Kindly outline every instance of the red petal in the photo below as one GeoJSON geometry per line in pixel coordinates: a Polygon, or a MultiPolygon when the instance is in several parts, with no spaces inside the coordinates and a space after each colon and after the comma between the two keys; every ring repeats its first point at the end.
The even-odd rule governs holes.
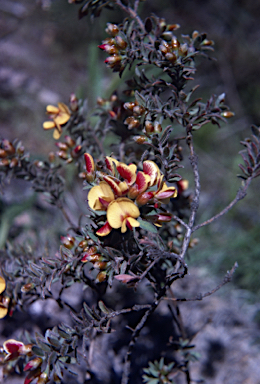
{"type": "Polygon", "coordinates": [[[167,190],[160,192],[156,193],[155,197],[158,199],[165,199],[171,197],[175,194],[175,191],[171,190],[167,190]]]}
{"type": "Polygon", "coordinates": [[[96,233],[97,235],[101,236],[105,236],[109,234],[111,232],[112,228],[109,224],[110,223],[106,222],[105,225],[100,228],[96,233]]]}
{"type": "Polygon", "coordinates": [[[127,166],[127,165],[123,163],[119,163],[116,168],[122,178],[127,181],[127,183],[131,185],[132,184],[135,182],[136,178],[136,172],[135,174],[136,167],[132,165],[133,166],[127,166]]]}
{"type": "Polygon", "coordinates": [[[149,183],[148,180],[147,181],[149,175],[147,175],[143,172],[139,171],[137,174],[136,183],[141,194],[143,192],[147,189],[149,183]]]}
{"type": "Polygon", "coordinates": [[[88,173],[93,173],[95,168],[94,163],[93,157],[90,154],[86,153],[84,155],[86,165],[86,169],[88,173]]]}
{"type": "MultiPolygon", "coordinates": [[[[116,182],[117,181],[113,180],[110,176],[104,176],[103,178],[111,188],[116,196],[121,196],[121,190],[119,186],[116,182]]],[[[119,179],[118,182],[119,183],[120,183],[119,179]]]]}
{"type": "Polygon", "coordinates": [[[143,162],[143,169],[144,173],[150,176],[151,178],[151,182],[150,184],[151,186],[155,184],[157,181],[160,175],[160,171],[156,163],[155,163],[152,161],[148,160],[143,162]]]}
{"type": "Polygon", "coordinates": [[[5,341],[3,345],[5,351],[10,354],[14,354],[18,352],[19,352],[20,348],[24,347],[24,344],[18,341],[11,339],[6,341],[5,341]]]}

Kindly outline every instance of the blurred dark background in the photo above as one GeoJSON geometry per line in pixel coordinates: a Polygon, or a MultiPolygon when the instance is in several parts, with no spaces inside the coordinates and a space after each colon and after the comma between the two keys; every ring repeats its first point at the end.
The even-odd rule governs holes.
{"type": "MultiPolygon", "coordinates": [[[[104,30],[107,21],[116,22],[120,20],[121,16],[105,10],[99,19],[92,21],[87,17],[79,21],[77,14],[79,7],[64,0],[44,0],[40,1],[26,0],[0,0],[0,92],[1,136],[12,140],[17,137],[21,139],[28,150],[35,156],[44,158],[54,147],[50,132],[43,132],[42,123],[45,119],[45,109],[47,104],[55,104],[59,101],[67,103],[71,93],[75,92],[78,97],[88,97],[90,107],[94,105],[97,96],[108,97],[118,84],[118,76],[107,69],[103,63],[105,56],[97,47],[101,40],[106,37],[104,30]]],[[[199,212],[199,221],[205,220],[224,208],[235,196],[241,182],[236,176],[239,171],[238,164],[242,162],[238,151],[243,149],[239,141],[250,135],[250,124],[260,125],[259,95],[260,91],[260,2],[253,0],[189,0],[184,1],[164,0],[148,0],[142,4],[141,16],[146,17],[153,12],[166,19],[167,23],[180,23],[182,34],[189,34],[196,30],[207,33],[209,39],[215,40],[215,51],[213,55],[217,60],[200,59],[195,83],[201,85],[197,93],[205,100],[213,94],[226,93],[226,101],[236,116],[220,129],[214,126],[201,129],[195,136],[202,179],[201,206],[199,212]]],[[[255,180],[245,200],[241,202],[224,218],[208,227],[200,230],[196,235],[200,240],[198,246],[190,252],[190,264],[207,268],[214,273],[223,275],[237,259],[239,267],[234,280],[239,288],[251,291],[256,300],[260,289],[260,281],[259,277],[260,261],[259,233],[260,227],[260,201],[259,196],[260,180],[255,180]]],[[[7,229],[2,219],[0,226],[7,238],[11,225],[10,219],[7,229]]],[[[16,214],[12,213],[11,218],[15,220],[16,214]]],[[[188,172],[183,175],[188,178],[188,172]]]]}

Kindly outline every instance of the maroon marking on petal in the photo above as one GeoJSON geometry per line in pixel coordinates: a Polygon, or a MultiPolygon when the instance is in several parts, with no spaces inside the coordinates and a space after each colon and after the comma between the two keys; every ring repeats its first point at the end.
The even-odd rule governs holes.
{"type": "Polygon", "coordinates": [[[156,194],[156,198],[161,199],[165,199],[170,197],[174,195],[175,191],[171,190],[164,190],[166,191],[159,192],[156,194]]]}
{"type": "Polygon", "coordinates": [[[99,199],[100,203],[105,207],[103,208],[107,208],[111,201],[108,201],[103,198],[99,197],[99,199]]]}
{"type": "Polygon", "coordinates": [[[14,354],[20,351],[18,350],[25,345],[24,344],[20,342],[17,341],[16,343],[12,342],[6,342],[4,346],[5,350],[9,353],[14,354]]]}
{"type": "Polygon", "coordinates": [[[172,218],[170,214],[159,214],[158,216],[158,220],[161,221],[166,222],[170,222],[172,218]]]}
{"type": "Polygon", "coordinates": [[[94,167],[93,160],[92,156],[87,153],[85,153],[84,156],[86,165],[86,169],[88,173],[90,173],[94,172],[94,167]]]}
{"type": "Polygon", "coordinates": [[[143,172],[138,172],[137,174],[136,183],[138,187],[138,190],[142,190],[147,187],[147,182],[145,176],[143,172]]]}
{"type": "Polygon", "coordinates": [[[117,169],[122,178],[127,181],[128,185],[129,183],[130,185],[133,180],[135,174],[133,174],[127,165],[123,164],[118,164],[117,167],[117,169]]]}
{"type": "Polygon", "coordinates": [[[106,222],[105,225],[100,228],[96,233],[96,234],[101,236],[105,236],[109,234],[111,232],[112,228],[108,222],[106,222]]]}

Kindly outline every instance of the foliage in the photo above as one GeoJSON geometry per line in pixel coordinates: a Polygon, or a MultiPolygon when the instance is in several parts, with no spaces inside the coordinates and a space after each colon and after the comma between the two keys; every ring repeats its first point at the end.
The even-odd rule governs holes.
{"type": "Polygon", "coordinates": [[[43,123],[44,130],[52,129],[57,148],[45,161],[31,160],[20,141],[0,140],[0,169],[2,190],[10,179],[20,178],[29,181],[35,191],[46,195],[50,203],[61,211],[69,226],[67,234],[61,237],[59,252],[42,254],[8,243],[1,253],[1,317],[12,314],[20,308],[24,310],[38,300],[54,299],[64,313],[70,311],[70,324],[60,323],[43,333],[25,334],[20,342],[14,339],[6,340],[1,351],[1,360],[6,375],[14,371],[27,373],[24,383],[28,384],[35,380],[39,384],[51,381],[59,383],[66,379],[66,371],[74,375],[73,366],[78,366],[91,381],[96,382],[94,364],[97,357],[91,358],[93,344],[99,337],[125,331],[126,325],[131,331],[130,339],[124,338],[125,348],[121,347],[118,355],[122,361],[118,374],[122,384],[133,381],[134,350],[144,328],[160,309],[160,304],[166,299],[173,326],[168,338],[167,351],[160,350],[153,359],[160,357],[144,369],[145,375],[138,371],[138,379],[148,383],[172,383],[182,376],[188,384],[192,381],[189,370],[190,363],[199,357],[193,351],[192,336],[188,337],[177,305],[179,301],[200,300],[210,295],[230,281],[236,268],[236,262],[219,286],[192,299],[171,297],[176,280],[184,278],[188,272],[187,253],[198,242],[193,233],[224,215],[239,201],[244,198],[251,181],[260,174],[260,129],[252,126],[253,137],[242,142],[245,149],[241,153],[245,165],[240,165],[242,172],[242,184],[233,201],[218,214],[202,223],[195,225],[201,187],[198,161],[192,137],[200,129],[212,129],[212,125],[218,126],[234,115],[225,104],[225,95],[213,95],[206,101],[194,96],[199,86],[188,86],[196,73],[197,57],[208,57],[212,50],[213,42],[196,30],[190,36],[178,34],[179,24],[170,24],[154,15],[142,20],[138,13],[139,1],[115,0],[73,1],[69,3],[80,3],[79,17],[98,17],[105,8],[122,10],[128,16],[119,24],[108,23],[106,31],[109,36],[98,47],[109,55],[105,60],[106,65],[120,76],[128,70],[130,75],[123,92],[116,90],[108,99],[98,98],[95,111],[89,111],[85,100],[80,100],[72,93],[68,104],[47,105],[46,112],[50,120],[43,123]],[[67,186],[63,176],[69,164],[75,167],[75,182],[82,179],[84,190],[88,195],[84,221],[79,216],[75,225],[71,209],[65,199],[67,186]],[[76,283],[81,283],[86,293],[80,312],[65,300],[63,293],[76,283]],[[117,303],[110,296],[125,289],[131,290],[135,302],[127,306],[124,301],[117,303]],[[183,179],[181,174],[185,164],[191,171],[190,180],[183,179]],[[193,179],[194,191],[188,188],[189,182],[193,179]]]}

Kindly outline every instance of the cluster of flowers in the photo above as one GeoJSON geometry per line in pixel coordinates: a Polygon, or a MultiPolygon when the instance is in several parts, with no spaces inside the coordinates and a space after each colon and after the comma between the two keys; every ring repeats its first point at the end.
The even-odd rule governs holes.
{"type": "Polygon", "coordinates": [[[85,153],[86,170],[85,175],[86,179],[90,184],[95,181],[96,185],[91,188],[88,194],[88,203],[90,208],[95,211],[102,211],[106,212],[106,223],[95,233],[99,236],[106,236],[114,229],[121,229],[121,233],[125,233],[127,228],[132,229],[140,226],[140,221],[137,220],[141,215],[140,209],[144,206],[148,206],[157,212],[152,215],[144,215],[145,220],[151,220],[156,226],[161,226],[163,222],[168,222],[172,219],[170,214],[161,208],[161,204],[169,203],[170,198],[177,196],[177,189],[173,186],[168,186],[164,180],[164,176],[156,164],[152,161],[148,160],[143,162],[143,171],[137,171],[137,166],[134,164],[127,165],[111,157],[105,157],[107,172],[97,170],[92,155],[85,153]]]}
{"type": "MultiPolygon", "coordinates": [[[[8,365],[9,362],[16,362],[20,357],[24,357],[31,358],[34,354],[32,351],[33,344],[25,344],[19,341],[12,339],[10,339],[5,341],[0,349],[1,354],[0,359],[1,363],[5,364],[3,373],[7,374],[9,370],[12,371],[13,369],[12,365],[8,365]]],[[[29,371],[25,379],[24,384],[30,384],[33,380],[37,378],[37,384],[46,384],[49,380],[47,372],[41,370],[41,368],[43,361],[40,357],[34,357],[33,359],[29,360],[23,369],[24,372],[29,371]]]]}
{"type": "Polygon", "coordinates": [[[59,149],[56,153],[56,154],[60,159],[64,160],[68,163],[70,163],[74,161],[72,160],[77,160],[81,154],[82,147],[81,145],[77,145],[75,141],[71,137],[67,135],[64,139],[66,140],[63,142],[56,142],[55,144],[58,148],[59,149]]]}
{"type": "Polygon", "coordinates": [[[4,167],[6,169],[10,169],[14,168],[19,165],[20,161],[20,159],[24,154],[24,147],[19,142],[15,147],[9,140],[5,139],[4,139],[0,141],[0,167],[4,167]]]}
{"type": "Polygon", "coordinates": [[[110,55],[105,61],[108,67],[112,68],[115,71],[120,71],[121,67],[121,62],[124,56],[125,52],[125,50],[128,44],[127,43],[119,34],[119,29],[117,25],[115,24],[108,23],[107,25],[106,32],[112,37],[106,38],[106,39],[102,41],[102,44],[98,46],[98,47],[106,52],[110,55]]]}
{"type": "Polygon", "coordinates": [[[10,302],[10,298],[4,294],[2,293],[4,292],[6,288],[6,284],[5,280],[1,275],[0,277],[0,319],[1,319],[7,315],[9,307],[10,302]]]}
{"type": "Polygon", "coordinates": [[[43,123],[43,127],[45,130],[54,129],[53,136],[55,140],[59,139],[62,133],[62,126],[66,124],[69,120],[71,115],[71,111],[66,104],[60,102],[59,101],[58,106],[48,105],[46,108],[46,112],[49,117],[51,120],[43,123]]]}
{"type": "MultiPolygon", "coordinates": [[[[172,63],[179,62],[182,58],[187,56],[189,52],[194,52],[194,43],[196,39],[200,39],[201,37],[198,31],[193,31],[191,38],[184,36],[187,38],[187,42],[183,43],[180,43],[176,36],[172,33],[180,27],[178,24],[166,25],[165,20],[161,18],[160,25],[162,31],[161,36],[161,40],[158,48],[162,53],[165,59],[172,63]]],[[[206,36],[201,39],[200,44],[204,46],[210,46],[214,45],[214,41],[206,39],[206,36]]]]}
{"type": "Polygon", "coordinates": [[[107,275],[106,271],[109,266],[109,261],[106,260],[104,256],[101,255],[95,242],[91,239],[86,237],[77,244],[76,243],[76,238],[68,234],[61,237],[61,241],[64,247],[68,249],[74,249],[75,253],[79,253],[81,256],[81,263],[88,263],[86,262],[92,263],[92,268],[98,271],[96,278],[96,282],[102,282],[106,279],[107,275]]]}
{"type": "Polygon", "coordinates": [[[159,121],[155,120],[156,121],[152,121],[148,118],[146,118],[147,113],[146,109],[142,106],[136,101],[133,102],[128,102],[124,103],[124,108],[132,113],[132,116],[128,116],[125,120],[124,122],[127,126],[128,124],[128,129],[138,128],[141,124],[142,120],[144,120],[143,124],[144,126],[144,132],[148,135],[154,133],[158,133],[162,132],[162,127],[159,121]]]}

